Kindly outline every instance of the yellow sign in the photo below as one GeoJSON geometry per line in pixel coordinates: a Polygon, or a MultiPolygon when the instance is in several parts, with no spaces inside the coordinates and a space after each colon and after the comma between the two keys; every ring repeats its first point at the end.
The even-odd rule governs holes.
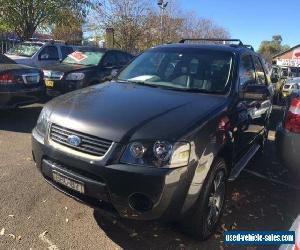
{"type": "Polygon", "coordinates": [[[48,87],[53,88],[54,86],[54,81],[49,80],[45,80],[45,85],[48,87]]]}

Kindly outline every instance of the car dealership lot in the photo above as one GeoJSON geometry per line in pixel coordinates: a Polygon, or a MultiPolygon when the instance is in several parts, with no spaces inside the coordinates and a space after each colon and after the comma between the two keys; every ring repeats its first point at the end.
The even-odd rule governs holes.
{"type": "MultiPolygon", "coordinates": [[[[179,227],[175,224],[162,224],[155,222],[137,222],[121,220],[108,219],[92,209],[73,200],[55,190],[46,183],[35,168],[31,156],[31,139],[30,135],[42,106],[37,104],[12,111],[1,112],[0,117],[0,211],[0,249],[142,249],[226,249],[222,242],[222,231],[227,230],[287,230],[300,210],[300,185],[288,175],[283,166],[278,162],[273,144],[275,124],[280,117],[280,108],[275,106],[271,123],[271,131],[265,157],[256,156],[237,180],[229,185],[228,200],[226,210],[217,234],[207,241],[200,243],[181,233],[179,227]],[[283,183],[273,182],[269,180],[277,180],[283,183]]],[[[231,247],[227,249],[277,249],[273,246],[267,247],[231,247]]]]}

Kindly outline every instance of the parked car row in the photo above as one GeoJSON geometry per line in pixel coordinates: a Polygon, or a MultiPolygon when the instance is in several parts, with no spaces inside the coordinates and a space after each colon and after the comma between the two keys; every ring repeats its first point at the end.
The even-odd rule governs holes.
{"type": "Polygon", "coordinates": [[[300,89],[300,80],[299,73],[298,71],[293,73],[288,74],[288,72],[287,68],[282,68],[278,66],[274,65],[272,69],[272,74],[271,78],[273,78],[276,83],[274,85],[274,91],[275,89],[274,97],[274,101],[273,99],[274,104],[280,104],[289,97],[290,94],[295,91],[299,89],[300,89]]]}
{"type": "Polygon", "coordinates": [[[55,96],[105,81],[111,79],[111,75],[114,70],[119,70],[127,64],[133,57],[131,54],[123,51],[111,49],[102,49],[90,47],[78,47],[66,45],[61,42],[49,42],[31,41],[18,44],[5,55],[0,55],[0,89],[1,93],[0,108],[14,108],[21,105],[30,104],[38,101],[46,95],[55,96]]]}
{"type": "MultiPolygon", "coordinates": [[[[162,45],[144,52],[133,60],[109,82],[85,88],[56,98],[46,104],[42,111],[32,134],[32,151],[35,164],[47,182],[60,191],[95,208],[108,211],[115,216],[139,220],[179,220],[186,231],[200,239],[207,239],[214,231],[222,214],[225,201],[227,181],[236,179],[242,170],[256,153],[263,150],[268,133],[268,124],[272,108],[273,86],[269,80],[260,56],[239,41],[226,40],[227,45],[192,44],[190,40],[186,39],[177,44],[162,45]]],[[[77,55],[72,55],[66,62],[72,62],[77,55]]],[[[83,50],[76,60],[86,54],[83,50]]],[[[95,57],[99,59],[99,54],[104,52],[98,51],[95,57]]]]}

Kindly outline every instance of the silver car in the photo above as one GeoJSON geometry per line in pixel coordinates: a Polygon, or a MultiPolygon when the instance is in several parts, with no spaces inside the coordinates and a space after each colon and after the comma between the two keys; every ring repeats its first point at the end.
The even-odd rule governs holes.
{"type": "Polygon", "coordinates": [[[5,55],[19,64],[40,68],[60,62],[68,56],[68,55],[76,50],[75,46],[66,45],[63,41],[39,41],[33,40],[35,41],[28,41],[18,44],[9,50],[5,55]]]}
{"type": "Polygon", "coordinates": [[[300,77],[296,77],[298,78],[292,78],[287,80],[287,81],[284,85],[282,91],[282,97],[285,98],[289,96],[292,92],[297,90],[300,89],[300,77]]]}

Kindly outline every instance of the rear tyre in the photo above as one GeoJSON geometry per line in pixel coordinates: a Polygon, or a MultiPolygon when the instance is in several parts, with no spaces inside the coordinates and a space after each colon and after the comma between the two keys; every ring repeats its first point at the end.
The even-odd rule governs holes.
{"type": "Polygon", "coordinates": [[[225,201],[226,190],[227,170],[225,161],[221,158],[217,158],[212,165],[209,173],[203,186],[201,194],[197,203],[195,209],[192,214],[188,215],[181,223],[185,231],[192,236],[200,240],[205,240],[209,238],[214,232],[222,215],[225,201]]]}

